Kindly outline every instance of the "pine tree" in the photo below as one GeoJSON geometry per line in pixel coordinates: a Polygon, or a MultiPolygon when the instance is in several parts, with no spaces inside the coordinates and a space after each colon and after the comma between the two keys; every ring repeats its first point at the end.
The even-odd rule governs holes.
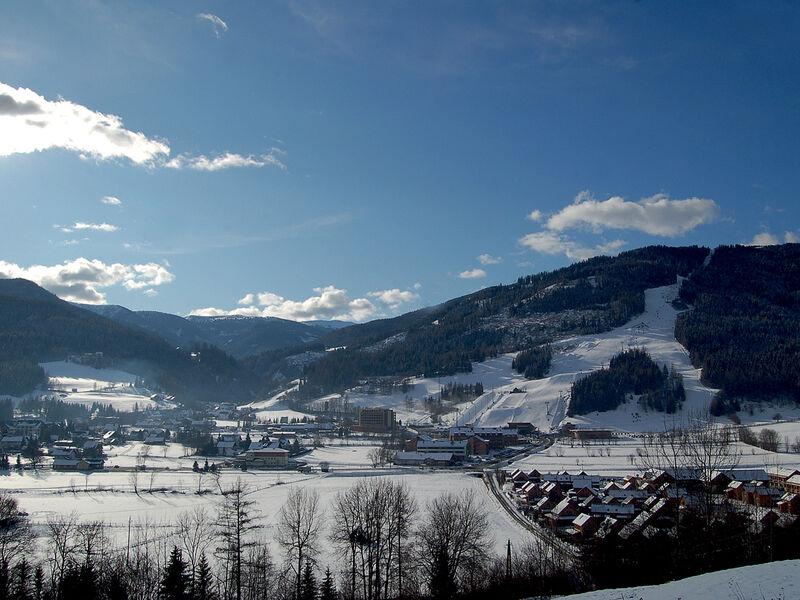
{"type": "Polygon", "coordinates": [[[190,581],[190,577],[186,572],[186,564],[183,560],[181,551],[176,545],[171,553],[169,562],[166,567],[164,576],[161,582],[160,596],[166,600],[188,600],[190,597],[188,591],[188,586],[190,581]]]}
{"type": "Polygon", "coordinates": [[[312,566],[310,561],[307,561],[304,569],[300,592],[299,596],[300,600],[317,600],[318,594],[316,577],[315,577],[312,566]]]}
{"type": "Polygon", "coordinates": [[[202,553],[200,559],[198,567],[193,579],[194,600],[212,600],[216,598],[212,586],[212,577],[211,568],[206,557],[205,553],[202,553]]]}
{"type": "Polygon", "coordinates": [[[34,600],[42,600],[43,595],[44,583],[44,572],[42,566],[38,565],[35,570],[34,577],[34,600]]]}
{"type": "Polygon", "coordinates": [[[326,568],[325,577],[322,583],[321,589],[320,600],[338,600],[338,593],[331,573],[329,568],[326,568]]]}
{"type": "Polygon", "coordinates": [[[30,565],[26,558],[24,555],[15,566],[16,574],[16,581],[14,587],[14,598],[18,600],[27,600],[31,598],[29,591],[30,569],[30,565]]]}

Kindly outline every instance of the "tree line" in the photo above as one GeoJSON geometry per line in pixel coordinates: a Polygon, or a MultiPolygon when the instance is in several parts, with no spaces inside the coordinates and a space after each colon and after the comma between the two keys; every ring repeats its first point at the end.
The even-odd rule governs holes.
{"type": "Polygon", "coordinates": [[[549,344],[545,344],[521,351],[516,356],[512,362],[512,368],[529,379],[540,379],[545,377],[550,368],[552,360],[552,348],[549,344]]]}
{"type": "Polygon", "coordinates": [[[572,416],[598,411],[602,412],[613,410],[625,402],[627,393],[640,396],[639,402],[644,407],[663,412],[672,413],[679,409],[686,396],[682,376],[674,369],[668,370],[665,364],[661,369],[644,349],[634,348],[619,353],[610,360],[608,368],[602,368],[576,380],[572,385],[568,414],[572,416]]]}
{"type": "Polygon", "coordinates": [[[674,283],[678,275],[686,275],[699,267],[709,251],[696,246],[683,248],[654,246],[623,253],[616,257],[595,257],[555,271],[521,278],[514,284],[494,286],[448,302],[436,308],[418,311],[393,319],[387,319],[334,331],[320,341],[329,347],[347,347],[327,354],[306,366],[303,376],[305,397],[341,391],[356,384],[360,379],[382,375],[391,375],[436,377],[471,371],[471,362],[480,362],[504,352],[519,350],[519,340],[503,328],[503,318],[516,318],[568,310],[593,310],[598,316],[564,320],[563,332],[597,333],[621,325],[644,310],[644,289],[674,283]],[[377,343],[396,335],[394,343],[381,346],[377,343]]]}
{"type": "Polygon", "coordinates": [[[129,523],[124,545],[115,543],[103,522],[81,521],[76,513],[49,517],[37,541],[30,522],[10,494],[0,493],[0,598],[68,600],[119,599],[243,600],[268,599],[303,600],[421,598],[471,598],[494,591],[510,591],[524,571],[528,580],[528,588],[568,591],[565,566],[552,555],[546,562],[533,548],[515,549],[516,578],[513,585],[506,560],[491,555],[492,540],[487,513],[474,491],[446,492],[421,508],[406,485],[384,478],[364,479],[338,494],[326,514],[315,491],[298,487],[292,488],[278,513],[272,540],[280,555],[272,557],[270,540],[264,536],[264,522],[252,498],[253,491],[240,481],[221,491],[214,512],[202,506],[181,514],[176,524],[129,523]],[[335,566],[320,563],[322,547],[334,548],[335,566]]]}
{"type": "Polygon", "coordinates": [[[715,411],[721,414],[735,409],[737,396],[768,399],[784,396],[800,402],[800,379],[797,375],[800,359],[800,244],[788,244],[780,246],[758,247],[727,246],[718,248],[709,263],[682,284],[680,295],[682,300],[692,306],[693,310],[682,313],[676,321],[675,336],[689,351],[693,366],[702,368],[702,378],[707,385],[719,388],[726,393],[716,402],[715,411]]]}

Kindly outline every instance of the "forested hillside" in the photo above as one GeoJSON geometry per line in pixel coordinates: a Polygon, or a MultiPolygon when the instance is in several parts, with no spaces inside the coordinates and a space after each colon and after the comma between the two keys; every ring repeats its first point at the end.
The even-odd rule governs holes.
{"type": "Polygon", "coordinates": [[[129,327],[141,330],[161,337],[172,345],[188,349],[197,344],[211,344],[238,359],[278,349],[310,343],[329,333],[331,326],[327,324],[303,323],[276,318],[234,316],[216,317],[190,316],[186,317],[153,311],[132,311],[122,306],[108,305],[88,305],[78,304],[78,306],[129,327]]]}
{"type": "Polygon", "coordinates": [[[596,257],[555,271],[522,278],[512,285],[491,287],[433,308],[390,319],[347,328],[332,333],[321,340],[328,347],[346,346],[306,366],[302,388],[306,396],[338,391],[355,384],[362,378],[383,375],[412,375],[439,376],[469,371],[472,363],[498,354],[545,343],[564,335],[605,331],[625,322],[644,310],[644,289],[674,283],[677,275],[687,275],[699,267],[709,251],[699,247],[674,248],[654,246],[623,253],[616,257],[596,257]]]}
{"type": "Polygon", "coordinates": [[[235,360],[213,346],[199,346],[193,358],[188,351],[176,350],[163,340],[135,329],[128,328],[63,301],[27,280],[0,280],[0,393],[25,393],[42,380],[37,363],[64,359],[70,354],[102,352],[107,360],[130,371],[147,377],[165,389],[187,401],[218,398],[228,395],[245,399],[256,386],[255,376],[235,360]]]}
{"type": "MultiPolygon", "coordinates": [[[[702,366],[704,379],[708,385],[721,388],[729,398],[741,395],[764,398],[788,396],[800,402],[800,244],[789,244],[778,246],[756,247],[718,247],[708,265],[683,284],[680,298],[695,308],[680,315],[675,326],[675,336],[690,352],[694,366],[702,366]]],[[[725,406],[716,409],[725,413],[725,406]]]]}
{"type": "Polygon", "coordinates": [[[686,397],[681,375],[674,371],[669,371],[666,366],[659,367],[647,352],[641,349],[631,349],[619,353],[610,360],[609,367],[595,371],[572,383],[568,416],[585,414],[595,411],[603,412],[613,410],[625,402],[627,393],[640,396],[639,401],[643,407],[674,414],[686,397]]]}

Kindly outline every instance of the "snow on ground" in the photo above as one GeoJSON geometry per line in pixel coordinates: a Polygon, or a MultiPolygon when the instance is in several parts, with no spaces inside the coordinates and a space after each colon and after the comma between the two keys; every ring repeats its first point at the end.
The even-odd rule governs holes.
{"type": "MultiPolygon", "coordinates": [[[[617,478],[642,473],[636,462],[636,450],[644,447],[644,438],[631,436],[616,438],[610,443],[604,441],[583,445],[577,442],[561,441],[557,442],[543,452],[530,454],[509,465],[508,470],[519,468],[527,471],[536,469],[543,473],[553,473],[566,470],[572,473],[583,471],[592,474],[604,475],[617,478]]],[[[733,447],[735,452],[739,454],[738,468],[768,468],[776,466],[788,466],[800,469],[800,454],[775,453],[737,442],[733,447]]]]}
{"type": "MultiPolygon", "coordinates": [[[[423,397],[436,395],[446,383],[474,384],[481,381],[486,392],[474,401],[457,406],[456,410],[442,417],[443,423],[474,423],[481,426],[504,426],[511,421],[532,423],[544,431],[551,431],[568,420],[580,427],[609,428],[627,432],[641,432],[663,429],[667,420],[664,413],[643,410],[636,402],[628,402],[614,411],[566,418],[566,410],[571,385],[577,378],[607,365],[614,355],[627,348],[645,348],[658,364],[673,367],[683,376],[687,397],[683,405],[683,413],[706,410],[716,390],[705,387],[700,381],[700,370],[692,367],[687,351],[674,338],[674,327],[677,311],[671,304],[678,294],[678,284],[645,290],[646,311],[619,328],[601,334],[573,337],[553,343],[554,354],[549,376],[544,379],[529,381],[510,368],[515,354],[509,354],[475,364],[471,373],[438,378],[413,378],[408,392],[397,391],[387,395],[348,391],[347,398],[351,405],[392,408],[404,423],[421,424],[430,422],[430,415],[423,405],[423,397]]],[[[783,409],[784,416],[794,416],[790,409],[783,409]]],[[[769,407],[770,419],[777,410],[769,407]]]]}
{"type": "Polygon", "coordinates": [[[138,405],[139,409],[164,407],[171,408],[175,406],[165,402],[157,402],[151,399],[148,391],[134,387],[138,376],[120,370],[112,369],[96,369],[89,366],[63,361],[40,363],[50,379],[49,387],[57,392],[62,401],[90,406],[96,402],[107,405],[111,405],[114,409],[128,412],[133,411],[138,405]]]}
{"type": "MultiPolygon", "coordinates": [[[[116,467],[131,468],[139,464],[144,464],[148,467],[159,469],[191,468],[197,458],[189,455],[193,452],[190,448],[177,443],[170,443],[163,445],[148,445],[138,441],[134,441],[118,446],[106,446],[104,450],[107,456],[106,468],[112,469],[116,467]]],[[[199,459],[202,465],[204,459],[199,459]]]]}
{"type": "MultiPolygon", "coordinates": [[[[569,338],[553,344],[554,353],[549,377],[540,380],[517,382],[495,391],[488,402],[483,397],[477,401],[486,405],[476,416],[477,424],[485,426],[501,426],[510,421],[531,422],[544,431],[559,427],[566,418],[566,401],[571,385],[577,378],[607,365],[614,355],[627,348],[644,348],[658,364],[673,367],[683,375],[687,398],[683,406],[684,412],[706,409],[716,391],[700,384],[700,370],[692,367],[687,351],[674,339],[674,325],[677,312],[671,303],[678,293],[677,284],[645,290],[646,311],[619,328],[601,334],[569,338]],[[522,389],[525,393],[512,393],[513,386],[522,389]]],[[[664,429],[665,413],[645,411],[635,403],[629,402],[615,410],[566,419],[580,427],[597,427],[636,432],[664,429]]]]}
{"type": "Polygon", "coordinates": [[[115,410],[126,412],[132,412],[138,407],[139,411],[147,408],[174,407],[174,405],[165,403],[160,403],[153,400],[148,396],[138,393],[133,388],[122,388],[116,391],[107,391],[87,392],[69,393],[65,396],[61,396],[60,399],[65,402],[84,405],[90,407],[95,403],[112,406],[115,410]]]}
{"type": "MultiPolygon", "coordinates": [[[[129,521],[135,525],[148,521],[156,524],[168,533],[180,514],[202,505],[213,515],[220,498],[218,490],[230,486],[240,479],[250,490],[249,499],[253,500],[265,527],[260,534],[266,539],[272,539],[278,513],[293,486],[301,486],[319,493],[321,506],[329,513],[337,495],[366,477],[388,478],[407,484],[423,512],[426,504],[445,491],[474,490],[482,506],[486,509],[495,551],[502,555],[508,539],[516,548],[534,540],[512,520],[487,490],[482,480],[462,472],[407,469],[374,469],[367,467],[366,453],[370,448],[358,446],[337,446],[317,449],[309,457],[309,462],[327,460],[332,466],[331,472],[303,474],[293,471],[224,471],[217,480],[210,474],[198,474],[185,467],[187,459],[176,456],[164,460],[172,461],[170,470],[153,470],[167,464],[152,456],[147,459],[148,469],[142,472],[112,468],[108,471],[88,474],[52,471],[48,470],[15,472],[0,476],[0,489],[12,493],[36,525],[76,510],[81,520],[104,520],[118,544],[123,544],[129,521]],[[198,487],[211,491],[202,495],[196,494],[198,487]],[[134,479],[140,494],[134,493],[134,479]]],[[[333,549],[326,542],[321,562],[333,567],[336,563],[333,549]]],[[[140,447],[132,443],[123,454],[115,457],[120,463],[126,456],[131,463],[140,447]]],[[[168,445],[168,455],[180,453],[181,449],[168,445]]],[[[278,549],[273,547],[274,557],[278,555],[278,549]]]]}
{"type": "Polygon", "coordinates": [[[298,390],[298,386],[296,385],[288,389],[284,390],[265,400],[253,402],[243,406],[242,408],[252,408],[255,412],[256,418],[263,421],[280,421],[281,417],[289,420],[307,418],[313,419],[315,417],[307,413],[300,412],[287,407],[285,402],[287,393],[298,390]]]}
{"type": "Polygon", "coordinates": [[[747,426],[754,434],[758,435],[761,430],[766,429],[774,430],[778,435],[780,439],[780,443],[784,444],[786,439],[788,439],[790,446],[800,440],[800,420],[760,423],[756,423],[747,426]]]}
{"type": "MultiPolygon", "coordinates": [[[[424,398],[438,395],[443,387],[451,383],[474,385],[480,381],[487,393],[494,389],[524,382],[524,379],[510,368],[514,354],[508,354],[480,363],[473,363],[473,372],[433,378],[416,377],[409,379],[408,391],[404,393],[397,389],[391,394],[371,394],[352,390],[347,392],[347,401],[354,406],[389,408],[395,410],[396,417],[405,424],[430,424],[430,413],[425,408],[423,402],[424,398]]],[[[458,412],[454,412],[441,419],[446,422],[465,422],[458,412]]],[[[468,407],[470,403],[464,403],[458,407],[462,411],[468,407]]]]}
{"type": "Polygon", "coordinates": [[[51,387],[64,391],[70,391],[74,388],[81,392],[123,386],[128,386],[136,382],[137,376],[120,370],[112,369],[97,369],[93,367],[65,361],[59,361],[40,364],[49,378],[51,387]]]}
{"type": "Polygon", "coordinates": [[[694,600],[719,599],[742,600],[746,599],[785,600],[800,598],[800,560],[789,560],[742,567],[709,573],[660,585],[617,589],[610,589],[562,597],[571,600],[694,600]]]}

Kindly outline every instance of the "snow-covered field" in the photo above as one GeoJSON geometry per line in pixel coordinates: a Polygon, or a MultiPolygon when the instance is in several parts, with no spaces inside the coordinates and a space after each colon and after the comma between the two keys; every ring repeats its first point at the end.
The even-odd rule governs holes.
{"type": "Polygon", "coordinates": [[[135,387],[137,376],[120,370],[112,369],[96,369],[89,366],[63,361],[40,363],[50,379],[49,384],[51,388],[59,393],[59,398],[65,402],[90,406],[95,402],[111,406],[117,410],[131,412],[138,406],[139,409],[165,407],[165,403],[156,402],[140,389],[135,387]]]}
{"type": "MultiPolygon", "coordinates": [[[[335,497],[365,477],[384,477],[407,484],[422,510],[427,502],[447,491],[474,490],[487,513],[496,551],[502,554],[508,539],[515,547],[531,541],[530,535],[512,520],[487,490],[481,479],[459,472],[406,469],[371,469],[367,455],[369,446],[329,446],[315,450],[304,458],[313,466],[325,461],[331,465],[330,473],[314,472],[305,475],[294,471],[223,471],[218,480],[210,474],[198,474],[191,471],[192,458],[184,458],[182,446],[168,444],[165,458],[159,449],[153,448],[146,460],[147,470],[140,472],[130,470],[142,448],[141,444],[131,443],[109,454],[110,470],[86,475],[72,472],[55,472],[48,470],[16,472],[0,477],[0,489],[12,493],[35,524],[76,511],[81,520],[103,520],[109,527],[110,534],[122,544],[130,520],[135,525],[148,521],[167,533],[183,512],[202,505],[213,515],[220,498],[219,489],[231,486],[239,479],[248,487],[264,528],[261,535],[271,540],[278,513],[292,486],[302,486],[318,493],[329,518],[335,497]],[[201,496],[196,493],[199,488],[209,491],[201,496]],[[134,483],[140,492],[134,493],[134,483]]],[[[335,557],[329,544],[323,544],[327,549],[321,564],[335,565],[335,557]]]]}
{"type": "Polygon", "coordinates": [[[788,600],[800,598],[800,560],[789,560],[742,567],[710,573],[655,586],[644,586],[631,588],[609,589],[563,597],[571,600],[700,600],[715,599],[746,600],[788,600]]]}
{"type": "MultiPolygon", "coordinates": [[[[592,474],[606,475],[619,478],[641,472],[636,463],[636,451],[644,447],[644,439],[635,437],[616,438],[610,443],[593,443],[585,445],[560,441],[542,452],[531,454],[512,463],[508,468],[512,470],[518,468],[528,471],[536,469],[543,473],[553,473],[565,470],[572,473],[583,471],[592,474]]],[[[776,466],[788,466],[800,469],[800,454],[775,453],[738,442],[733,445],[733,454],[739,457],[738,468],[765,469],[776,466]]]]}

